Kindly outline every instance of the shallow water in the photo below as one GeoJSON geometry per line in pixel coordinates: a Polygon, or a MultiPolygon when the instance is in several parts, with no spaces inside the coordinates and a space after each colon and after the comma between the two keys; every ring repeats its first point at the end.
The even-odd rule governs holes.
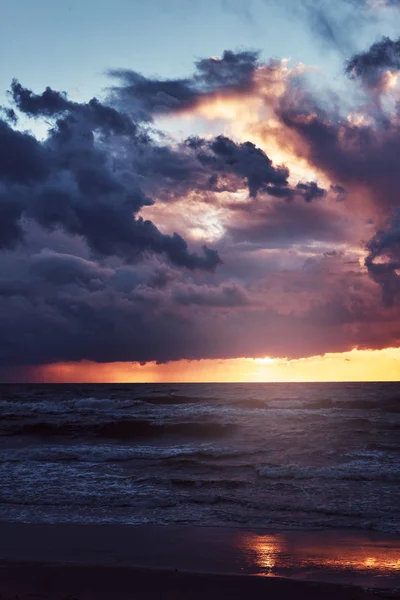
{"type": "Polygon", "coordinates": [[[215,526],[307,528],[353,528],[395,533],[400,531],[400,384],[236,384],[12,386],[0,385],[0,519],[34,522],[155,523],[159,524],[184,523],[215,526]]]}

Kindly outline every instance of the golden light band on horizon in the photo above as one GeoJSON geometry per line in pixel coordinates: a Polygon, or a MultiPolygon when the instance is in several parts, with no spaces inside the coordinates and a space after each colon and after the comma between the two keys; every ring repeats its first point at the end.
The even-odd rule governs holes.
{"type": "Polygon", "coordinates": [[[331,353],[320,356],[291,360],[266,357],[262,358],[183,360],[161,364],[150,362],[143,365],[131,362],[97,363],[88,361],[57,363],[38,367],[35,371],[35,380],[49,382],[126,383],[151,383],[174,382],[192,383],[199,382],[294,382],[363,381],[400,381],[400,348],[387,348],[382,350],[353,350],[342,353],[331,353]]]}

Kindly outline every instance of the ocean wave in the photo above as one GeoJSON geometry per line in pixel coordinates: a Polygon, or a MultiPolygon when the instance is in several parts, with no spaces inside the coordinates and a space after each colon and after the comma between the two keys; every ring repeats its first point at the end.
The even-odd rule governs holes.
{"type": "Polygon", "coordinates": [[[302,404],[302,408],[310,410],[330,409],[347,411],[352,410],[371,411],[391,413],[400,413],[400,400],[398,399],[383,400],[373,398],[375,399],[354,399],[345,401],[338,399],[304,401],[302,404]]]}
{"type": "Polygon", "coordinates": [[[3,434],[29,436],[29,435],[41,437],[60,436],[73,435],[77,433],[81,427],[79,423],[58,423],[42,421],[42,422],[25,423],[8,431],[1,430],[3,434]]]}
{"type": "Polygon", "coordinates": [[[85,398],[74,399],[73,401],[66,404],[65,409],[68,411],[75,409],[87,411],[104,411],[102,410],[110,411],[123,408],[130,408],[141,403],[140,401],[128,400],[120,400],[112,398],[83,397],[85,398]]]}
{"type": "Polygon", "coordinates": [[[202,397],[179,395],[162,395],[158,396],[148,396],[137,398],[144,402],[152,404],[165,404],[167,405],[204,403],[212,403],[217,401],[217,398],[206,397],[202,397]]]}
{"type": "Polygon", "coordinates": [[[219,487],[223,489],[236,489],[245,487],[248,483],[244,481],[227,479],[216,479],[214,480],[210,479],[204,480],[179,477],[171,477],[169,481],[174,486],[181,488],[195,489],[204,488],[214,488],[219,487]]]}
{"type": "Polygon", "coordinates": [[[262,466],[256,467],[256,472],[260,477],[268,479],[292,479],[297,480],[326,479],[350,481],[375,481],[400,482],[400,469],[390,469],[379,466],[372,467],[369,463],[348,463],[348,464],[337,466],[315,467],[292,465],[282,466],[262,466]]]}
{"type": "Polygon", "coordinates": [[[247,409],[261,409],[265,410],[269,408],[268,402],[263,400],[252,398],[244,398],[246,399],[232,401],[231,406],[247,409]]]}
{"type": "Polygon", "coordinates": [[[395,528],[399,520],[397,490],[400,480],[400,468],[398,463],[400,414],[396,414],[400,387],[369,385],[245,385],[47,386],[40,391],[27,387],[0,393],[0,518],[7,519],[13,515],[24,520],[53,519],[58,522],[82,517],[82,523],[90,520],[130,522],[134,519],[169,524],[184,521],[200,524],[256,526],[274,522],[281,526],[395,528]]]}
{"type": "Polygon", "coordinates": [[[221,477],[211,478],[204,478],[189,476],[179,476],[171,474],[170,476],[166,475],[162,476],[156,476],[134,477],[135,484],[140,483],[166,486],[170,485],[179,489],[197,490],[210,489],[239,489],[248,486],[248,481],[237,479],[219,478],[221,477]]]}
{"type": "Polygon", "coordinates": [[[226,410],[238,408],[241,409],[267,409],[268,405],[266,401],[253,398],[235,399],[225,399],[216,397],[172,395],[164,396],[141,397],[140,399],[144,402],[151,404],[177,405],[182,404],[208,404],[219,410],[226,410]]]}
{"type": "Polygon", "coordinates": [[[125,421],[121,421],[108,423],[98,426],[95,430],[95,436],[120,439],[131,438],[142,436],[146,437],[168,435],[178,435],[194,437],[218,437],[227,435],[236,429],[235,424],[225,424],[217,422],[198,422],[162,423],[157,423],[146,421],[125,421]]]}
{"type": "Polygon", "coordinates": [[[372,443],[368,445],[368,450],[374,452],[378,452],[385,455],[389,453],[400,453],[400,440],[397,442],[386,442],[372,443]]]}
{"type": "Polygon", "coordinates": [[[172,402],[145,400],[136,399],[120,401],[87,397],[69,402],[64,405],[47,403],[38,405],[24,404],[19,403],[0,408],[2,417],[0,425],[0,435],[8,430],[4,426],[6,421],[19,421],[22,426],[26,424],[28,429],[32,422],[37,423],[41,421],[56,426],[67,425],[71,422],[81,422],[82,427],[90,428],[101,420],[117,421],[132,420],[132,414],[138,420],[146,421],[150,419],[155,421],[166,420],[196,420],[207,419],[239,421],[251,414],[255,416],[262,411],[265,415],[267,407],[264,403],[258,404],[252,404],[252,408],[246,405],[246,402],[229,404],[214,402],[205,402],[203,398],[189,402],[189,397],[174,397],[172,402]]]}
{"type": "Polygon", "coordinates": [[[372,422],[378,422],[385,413],[391,413],[391,427],[400,427],[393,422],[399,409],[393,404],[371,405],[371,401],[359,402],[343,402],[331,399],[327,400],[293,399],[287,400],[248,398],[226,398],[215,396],[195,396],[179,394],[146,396],[133,394],[129,399],[125,395],[120,398],[88,396],[77,398],[31,401],[0,401],[0,412],[2,416],[0,427],[0,435],[7,435],[12,421],[20,421],[21,427],[25,427],[24,435],[29,433],[29,429],[43,430],[41,435],[52,435],[50,429],[54,429],[54,435],[62,435],[62,427],[69,436],[70,422],[81,421],[81,429],[90,431],[101,418],[111,421],[129,421],[134,413],[137,420],[146,421],[153,420],[200,421],[207,418],[229,425],[229,421],[234,421],[241,427],[255,423],[255,419],[284,417],[287,419],[316,420],[327,416],[334,424],[341,419],[349,426],[361,428],[361,432],[372,422]],[[362,408],[365,404],[374,409],[367,412],[362,408]],[[39,423],[40,416],[44,425],[39,423]]]}
{"type": "Polygon", "coordinates": [[[61,423],[56,423],[49,421],[44,421],[27,423],[16,426],[2,433],[7,435],[34,436],[44,438],[48,437],[79,436],[126,440],[144,437],[161,437],[168,435],[195,437],[219,437],[228,435],[236,429],[236,425],[232,423],[223,423],[211,421],[197,422],[190,421],[184,422],[158,422],[142,420],[129,420],[123,419],[119,420],[96,423],[91,423],[75,421],[69,421],[61,423]]]}
{"type": "MultiPolygon", "coordinates": [[[[211,443],[166,445],[156,445],[152,444],[144,445],[116,445],[112,441],[108,444],[86,443],[80,444],[56,445],[40,444],[40,446],[4,449],[0,455],[0,463],[24,463],[41,462],[45,463],[72,462],[102,463],[125,462],[140,460],[151,460],[159,461],[167,467],[179,465],[198,465],[209,459],[216,461],[216,469],[225,469],[230,466],[225,464],[221,467],[219,460],[243,458],[243,466],[252,468],[250,457],[260,455],[258,451],[246,449],[237,449],[216,445],[211,443]]],[[[231,468],[239,468],[235,461],[231,468]]],[[[213,463],[207,462],[207,468],[211,468],[213,463]]]]}

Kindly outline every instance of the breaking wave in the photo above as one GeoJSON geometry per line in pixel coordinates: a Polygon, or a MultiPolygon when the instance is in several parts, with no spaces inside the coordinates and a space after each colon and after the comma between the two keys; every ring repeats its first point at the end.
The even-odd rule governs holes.
{"type": "Polygon", "coordinates": [[[148,522],[259,526],[274,523],[286,527],[347,527],[400,530],[397,487],[400,481],[399,453],[400,397],[398,385],[359,384],[327,385],[167,385],[32,386],[0,386],[0,519],[70,521],[76,518],[101,522],[148,522]]]}
{"type": "Polygon", "coordinates": [[[344,465],[325,467],[308,467],[293,465],[288,465],[283,467],[277,466],[262,466],[255,469],[259,476],[266,479],[308,480],[317,479],[324,479],[350,481],[377,481],[400,482],[400,469],[383,469],[380,467],[373,467],[367,463],[360,464],[356,463],[351,463],[344,465]]]}

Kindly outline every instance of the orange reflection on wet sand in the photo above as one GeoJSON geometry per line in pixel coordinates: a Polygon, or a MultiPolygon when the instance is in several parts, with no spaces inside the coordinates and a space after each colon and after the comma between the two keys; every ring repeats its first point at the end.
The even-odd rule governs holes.
{"type": "Polygon", "coordinates": [[[357,576],[363,574],[376,577],[400,577],[400,543],[376,541],[367,537],[352,537],[345,534],[324,534],[317,532],[313,534],[303,534],[292,532],[286,534],[271,534],[267,535],[249,534],[244,535],[241,541],[241,546],[246,557],[246,561],[254,570],[270,576],[286,575],[310,577],[317,572],[342,573],[352,573],[357,576]]]}
{"type": "Polygon", "coordinates": [[[279,535],[267,535],[259,536],[247,535],[244,540],[245,551],[250,555],[254,554],[255,562],[257,566],[266,571],[270,571],[282,561],[282,553],[284,546],[284,540],[282,537],[282,542],[279,535]]]}

